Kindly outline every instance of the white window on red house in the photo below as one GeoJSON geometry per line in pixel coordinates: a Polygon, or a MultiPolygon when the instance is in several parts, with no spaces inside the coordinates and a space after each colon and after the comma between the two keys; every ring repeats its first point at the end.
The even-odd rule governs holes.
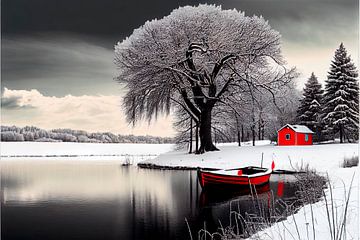
{"type": "Polygon", "coordinates": [[[290,134],[286,134],[285,137],[286,140],[290,140],[290,134]]]}
{"type": "Polygon", "coordinates": [[[305,141],[307,142],[309,139],[308,134],[305,134],[305,141]]]}

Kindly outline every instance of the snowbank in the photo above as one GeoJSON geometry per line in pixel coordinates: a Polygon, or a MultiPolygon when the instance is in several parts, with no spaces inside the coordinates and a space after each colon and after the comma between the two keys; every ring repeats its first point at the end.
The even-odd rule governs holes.
{"type": "Polygon", "coordinates": [[[328,172],[332,189],[333,199],[331,196],[329,188],[325,189],[326,200],[327,199],[327,205],[324,198],[322,200],[311,205],[307,205],[300,209],[296,214],[288,217],[285,221],[279,222],[249,238],[252,240],[263,240],[290,239],[303,240],[314,239],[323,240],[332,239],[330,232],[330,225],[332,229],[335,223],[335,235],[340,234],[341,230],[343,232],[342,237],[336,239],[359,239],[359,167],[352,168],[338,168],[328,172]],[[346,223],[345,228],[341,229],[341,224],[344,220],[345,214],[346,203],[350,188],[351,182],[353,175],[354,178],[351,189],[348,207],[345,221],[346,223]],[[314,217],[314,228],[311,215],[312,213],[314,217]],[[329,217],[328,216],[326,206],[328,205],[329,217]],[[315,239],[313,230],[315,229],[315,239]],[[333,223],[333,215],[335,220],[333,223]]]}

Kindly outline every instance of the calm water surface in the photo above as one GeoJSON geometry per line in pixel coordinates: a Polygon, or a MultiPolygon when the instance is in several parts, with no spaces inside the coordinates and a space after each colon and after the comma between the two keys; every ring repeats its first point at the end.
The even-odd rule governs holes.
{"type": "MultiPolygon", "coordinates": [[[[220,220],[224,226],[230,225],[230,201],[242,214],[249,213],[256,213],[253,202],[249,195],[210,193],[202,192],[197,180],[195,171],[179,171],[142,169],[135,167],[123,167],[116,163],[80,161],[76,162],[55,161],[10,160],[1,162],[1,239],[48,239],[122,239],[190,239],[185,219],[187,219],[194,234],[205,225],[207,230],[214,231],[218,230],[220,220]]],[[[259,193],[259,198],[267,204],[277,204],[278,199],[290,202],[294,200],[295,189],[288,176],[273,175],[268,189],[265,189],[263,193],[259,193]]]]}

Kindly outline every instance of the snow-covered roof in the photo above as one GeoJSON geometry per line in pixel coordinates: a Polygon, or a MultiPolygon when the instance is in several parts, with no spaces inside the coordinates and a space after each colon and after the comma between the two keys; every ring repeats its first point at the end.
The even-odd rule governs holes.
{"type": "Polygon", "coordinates": [[[296,132],[301,133],[305,133],[314,134],[314,132],[310,130],[307,126],[303,125],[294,125],[286,124],[286,125],[279,129],[278,131],[279,131],[288,126],[289,127],[296,132]]]}

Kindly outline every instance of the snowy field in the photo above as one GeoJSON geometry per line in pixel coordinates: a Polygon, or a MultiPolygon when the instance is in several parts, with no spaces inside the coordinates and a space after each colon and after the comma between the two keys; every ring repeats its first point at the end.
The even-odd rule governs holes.
{"type": "MultiPolygon", "coordinates": [[[[270,167],[273,159],[277,169],[293,170],[298,167],[307,165],[311,168],[316,170],[319,174],[326,175],[328,173],[333,192],[335,224],[340,227],[336,231],[340,232],[341,221],[345,218],[343,214],[345,208],[346,198],[346,194],[348,194],[352,177],[354,174],[354,181],[352,185],[348,209],[348,213],[346,216],[346,228],[342,230],[346,233],[346,237],[340,239],[359,239],[359,166],[350,168],[342,168],[341,165],[346,157],[351,157],[358,156],[359,150],[359,144],[325,144],[309,146],[278,146],[272,145],[268,142],[264,141],[253,147],[249,144],[239,147],[235,144],[224,144],[217,147],[222,151],[206,153],[202,155],[187,154],[186,151],[174,151],[160,155],[156,158],[145,161],[145,163],[172,167],[182,166],[188,167],[233,168],[251,165],[260,166],[263,152],[263,167],[270,167]]],[[[284,240],[289,239],[303,240],[314,239],[311,212],[312,206],[314,218],[315,239],[322,240],[328,240],[332,239],[330,234],[326,208],[324,197],[322,200],[312,205],[308,205],[300,209],[300,211],[286,220],[276,224],[252,237],[252,239],[264,239],[269,240],[280,239],[284,240]]],[[[328,201],[331,199],[329,188],[324,191],[328,201]]],[[[328,202],[331,216],[331,204],[328,202]]]]}
{"type": "Polygon", "coordinates": [[[151,160],[142,162],[162,166],[176,167],[180,166],[184,167],[219,168],[233,168],[252,165],[253,166],[260,166],[263,153],[263,167],[270,167],[273,159],[275,163],[275,169],[293,170],[293,167],[309,164],[310,167],[324,171],[328,171],[332,169],[338,169],[345,157],[358,156],[358,144],[325,144],[309,146],[277,146],[273,145],[268,141],[262,141],[255,146],[247,145],[239,147],[235,144],[225,144],[217,146],[221,151],[209,152],[201,155],[189,154],[185,151],[173,151],[163,154],[151,160]]]}
{"type": "Polygon", "coordinates": [[[168,152],[173,148],[173,144],[117,144],[85,143],[57,142],[1,142],[1,156],[2,160],[9,160],[14,158],[19,159],[26,159],[47,160],[52,159],[73,160],[113,160],[122,162],[126,159],[127,155],[137,156],[137,159],[142,160],[153,158],[162,153],[168,152]]]}

